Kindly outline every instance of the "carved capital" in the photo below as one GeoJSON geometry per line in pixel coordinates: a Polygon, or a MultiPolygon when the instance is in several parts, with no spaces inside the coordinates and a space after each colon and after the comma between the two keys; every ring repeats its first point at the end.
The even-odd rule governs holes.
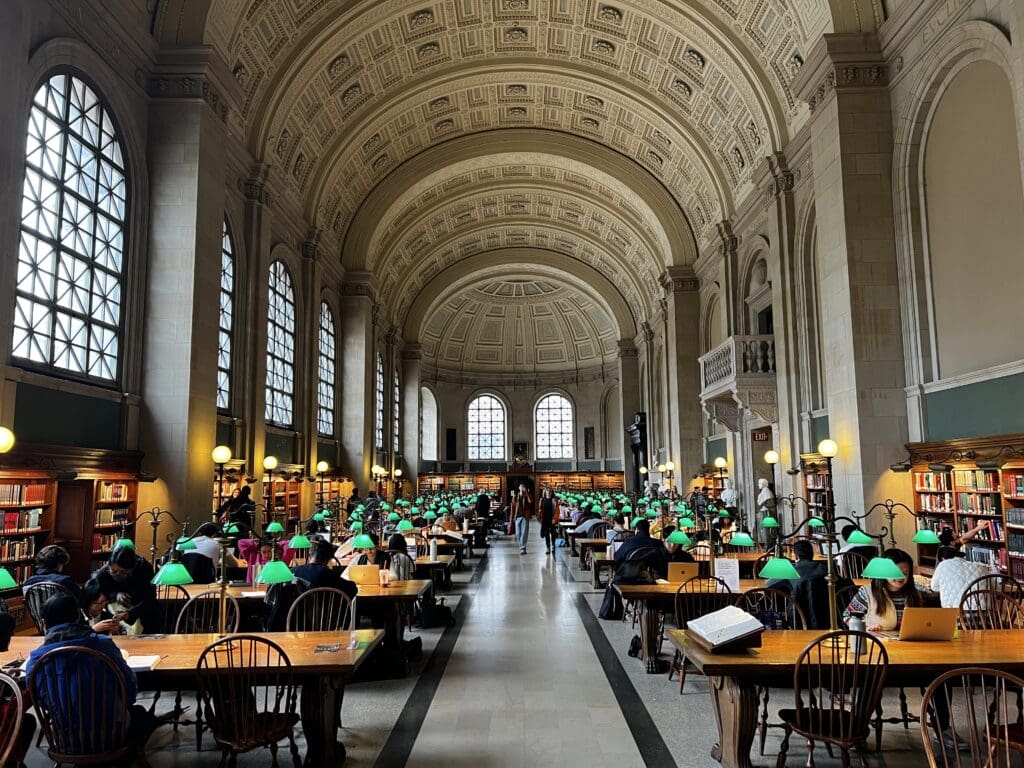
{"type": "Polygon", "coordinates": [[[739,245],[739,239],[734,232],[730,221],[724,220],[716,225],[719,238],[719,250],[723,256],[728,256],[735,253],[739,245]]]}
{"type": "Polygon", "coordinates": [[[853,33],[825,34],[811,52],[805,65],[801,68],[792,84],[793,93],[809,104],[812,113],[836,93],[846,90],[858,90],[887,87],[889,78],[889,67],[881,52],[879,41],[874,34],[853,33]]]}
{"type": "Polygon", "coordinates": [[[638,351],[634,341],[627,339],[621,339],[617,341],[619,359],[630,358],[638,358],[638,351]]]}
{"type": "Polygon", "coordinates": [[[793,191],[801,176],[800,170],[793,171],[789,167],[785,157],[782,153],[778,152],[767,156],[765,160],[770,178],[763,190],[765,204],[769,205],[777,198],[793,191]]]}
{"type": "Polygon", "coordinates": [[[660,277],[660,282],[666,293],[689,292],[697,292],[699,289],[699,281],[692,267],[688,266],[671,266],[666,268],[660,277]]]}
{"type": "Polygon", "coordinates": [[[227,122],[230,112],[230,107],[220,91],[205,73],[165,73],[156,75],[150,78],[147,89],[151,98],[175,100],[203,100],[223,122],[227,122]]]}
{"type": "Polygon", "coordinates": [[[320,245],[323,232],[317,228],[312,228],[307,235],[307,239],[301,244],[301,252],[303,257],[307,259],[316,260],[320,253],[320,245]]]}
{"type": "Polygon", "coordinates": [[[343,296],[350,297],[365,297],[375,301],[376,297],[376,284],[372,274],[365,272],[351,272],[346,275],[341,287],[341,292],[343,296]]]}
{"type": "Polygon", "coordinates": [[[403,360],[418,361],[423,359],[423,354],[422,345],[418,344],[406,344],[402,350],[401,357],[403,360]]]}

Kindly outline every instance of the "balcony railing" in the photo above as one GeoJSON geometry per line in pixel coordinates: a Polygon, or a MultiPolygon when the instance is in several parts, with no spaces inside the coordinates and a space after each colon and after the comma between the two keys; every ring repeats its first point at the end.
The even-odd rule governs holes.
{"type": "Polygon", "coordinates": [[[702,392],[706,394],[723,389],[731,389],[741,377],[774,377],[776,372],[775,347],[774,337],[766,334],[756,336],[733,336],[708,353],[699,358],[701,369],[702,392]]]}

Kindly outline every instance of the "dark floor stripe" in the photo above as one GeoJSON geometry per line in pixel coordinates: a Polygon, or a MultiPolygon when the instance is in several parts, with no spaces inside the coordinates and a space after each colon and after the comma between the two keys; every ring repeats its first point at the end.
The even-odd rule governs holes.
{"type": "MultiPolygon", "coordinates": [[[[601,627],[599,621],[583,593],[576,593],[576,604],[579,615],[618,704],[646,766],[650,768],[669,768],[677,765],[647,709],[601,627]]],[[[573,584],[568,555],[560,559],[563,579],[573,584]]]]}
{"type": "MultiPolygon", "coordinates": [[[[441,681],[464,622],[464,618],[472,599],[469,594],[462,594],[454,613],[455,625],[445,629],[437,645],[424,666],[414,687],[397,721],[374,764],[375,768],[393,768],[406,765],[441,681]]],[[[470,582],[478,584],[487,568],[488,562],[485,548],[470,582]]]]}

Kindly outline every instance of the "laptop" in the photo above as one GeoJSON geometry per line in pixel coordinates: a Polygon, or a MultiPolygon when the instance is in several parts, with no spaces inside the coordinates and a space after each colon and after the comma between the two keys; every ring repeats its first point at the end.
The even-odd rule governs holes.
{"type": "Polygon", "coordinates": [[[699,563],[684,563],[670,562],[668,565],[668,581],[671,583],[681,583],[691,578],[699,576],[699,563]]]}
{"type": "Polygon", "coordinates": [[[901,626],[898,637],[902,641],[948,641],[953,639],[957,624],[958,608],[941,608],[909,607],[904,610],[901,626]]]}
{"type": "Polygon", "coordinates": [[[348,570],[349,579],[359,585],[377,585],[379,582],[379,567],[374,564],[365,564],[363,565],[349,565],[348,570]]]}

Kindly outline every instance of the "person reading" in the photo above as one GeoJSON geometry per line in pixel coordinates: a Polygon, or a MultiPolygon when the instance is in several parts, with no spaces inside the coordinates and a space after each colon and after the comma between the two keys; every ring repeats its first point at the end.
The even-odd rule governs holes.
{"type": "Polygon", "coordinates": [[[318,539],[313,542],[307,561],[304,565],[293,567],[292,572],[294,576],[307,582],[311,588],[325,587],[339,589],[351,598],[355,598],[357,593],[357,587],[355,583],[343,577],[341,573],[336,569],[329,567],[330,562],[334,556],[335,550],[331,543],[318,539]]]}
{"type": "Polygon", "coordinates": [[[848,623],[853,615],[863,615],[866,629],[873,632],[899,630],[905,607],[919,607],[923,605],[924,600],[914,581],[914,565],[911,556],[905,551],[898,549],[888,549],[881,556],[893,561],[904,575],[901,579],[872,579],[870,585],[861,587],[849,604],[843,614],[844,623],[848,623]]]}

